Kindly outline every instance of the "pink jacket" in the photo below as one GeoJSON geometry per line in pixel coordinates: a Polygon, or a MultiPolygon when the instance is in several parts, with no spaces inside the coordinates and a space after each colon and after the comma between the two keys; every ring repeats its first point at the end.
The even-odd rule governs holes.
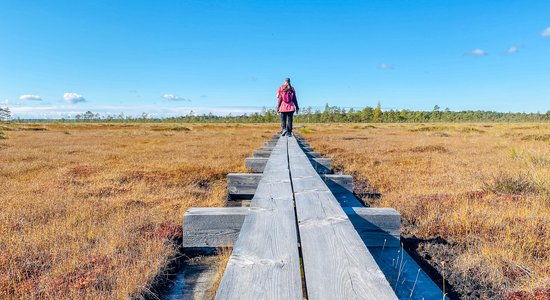
{"type": "Polygon", "coordinates": [[[290,91],[284,91],[284,85],[282,85],[278,90],[277,94],[278,102],[277,108],[277,112],[291,112],[299,110],[299,109],[295,92],[294,88],[292,86],[290,91]]]}

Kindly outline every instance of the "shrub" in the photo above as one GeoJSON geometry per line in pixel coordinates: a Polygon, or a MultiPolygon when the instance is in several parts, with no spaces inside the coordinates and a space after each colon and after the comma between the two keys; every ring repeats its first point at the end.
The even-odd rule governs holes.
{"type": "Polygon", "coordinates": [[[490,192],[498,194],[518,195],[522,195],[535,192],[537,191],[536,187],[530,179],[526,175],[520,174],[515,176],[501,172],[492,178],[491,182],[484,182],[484,191],[490,192]]]}

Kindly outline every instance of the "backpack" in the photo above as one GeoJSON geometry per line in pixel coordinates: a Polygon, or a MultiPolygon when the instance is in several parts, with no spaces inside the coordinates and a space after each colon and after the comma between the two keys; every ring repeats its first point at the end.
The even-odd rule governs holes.
{"type": "Polygon", "coordinates": [[[295,94],[294,89],[290,89],[286,91],[282,91],[281,96],[282,96],[282,100],[286,103],[292,103],[294,99],[295,94]]]}

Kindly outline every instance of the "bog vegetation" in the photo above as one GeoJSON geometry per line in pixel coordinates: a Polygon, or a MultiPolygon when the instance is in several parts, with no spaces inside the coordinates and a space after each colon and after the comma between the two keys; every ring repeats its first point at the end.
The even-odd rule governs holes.
{"type": "Polygon", "coordinates": [[[467,299],[550,299],[550,143],[547,137],[550,131],[550,124],[401,124],[351,125],[337,124],[308,126],[300,131],[317,150],[332,157],[340,169],[354,175],[359,184],[354,188],[369,205],[397,208],[404,220],[402,226],[405,245],[415,251],[441,273],[445,264],[446,277],[456,293],[467,299]]]}
{"type": "MultiPolygon", "coordinates": [[[[278,129],[278,125],[151,123],[121,123],[22,123],[0,124],[6,138],[0,141],[0,299],[55,298],[111,299],[143,296],[177,253],[177,239],[181,234],[181,216],[189,206],[224,206],[226,199],[225,175],[230,172],[246,172],[243,161],[278,129]]],[[[550,294],[550,124],[540,123],[440,123],[419,124],[308,124],[299,130],[317,150],[334,158],[337,169],[356,176],[355,192],[370,205],[396,208],[403,216],[402,228],[405,245],[442,273],[444,261],[446,278],[456,293],[464,297],[526,299],[550,294]]]]}
{"type": "Polygon", "coordinates": [[[176,242],[181,235],[182,216],[189,206],[224,206],[226,197],[226,174],[230,172],[244,172],[243,159],[272,135],[277,126],[217,125],[137,124],[12,124],[2,127],[9,138],[0,141],[0,299],[121,299],[146,295],[150,287],[176,254],[176,242]]]}

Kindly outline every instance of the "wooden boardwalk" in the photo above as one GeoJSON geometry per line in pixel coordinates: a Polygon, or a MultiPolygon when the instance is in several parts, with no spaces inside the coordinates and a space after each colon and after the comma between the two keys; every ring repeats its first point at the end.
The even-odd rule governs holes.
{"type": "Polygon", "coordinates": [[[396,299],[395,294],[345,213],[312,164],[294,137],[282,137],[275,143],[270,144],[273,148],[263,169],[263,173],[251,202],[250,211],[245,219],[217,293],[216,299],[306,299],[396,299]],[[300,249],[303,262],[303,273],[300,268],[300,249]],[[302,275],[306,284],[302,286],[302,275]]]}
{"type": "Polygon", "coordinates": [[[305,140],[278,136],[253,153],[254,157],[245,159],[246,166],[255,173],[227,174],[229,200],[250,199],[250,207],[190,208],[184,216],[183,246],[187,249],[234,247],[217,291],[215,299],[424,299],[442,299],[443,294],[437,286],[400,247],[400,215],[396,210],[389,208],[367,208],[360,203],[352,192],[353,176],[332,174],[331,160],[314,151],[305,140]]]}
{"type": "Polygon", "coordinates": [[[252,200],[249,213],[246,217],[216,295],[216,299],[303,299],[295,213],[292,187],[288,164],[288,144],[286,139],[279,139],[272,152],[263,171],[263,175],[252,200]]]}

